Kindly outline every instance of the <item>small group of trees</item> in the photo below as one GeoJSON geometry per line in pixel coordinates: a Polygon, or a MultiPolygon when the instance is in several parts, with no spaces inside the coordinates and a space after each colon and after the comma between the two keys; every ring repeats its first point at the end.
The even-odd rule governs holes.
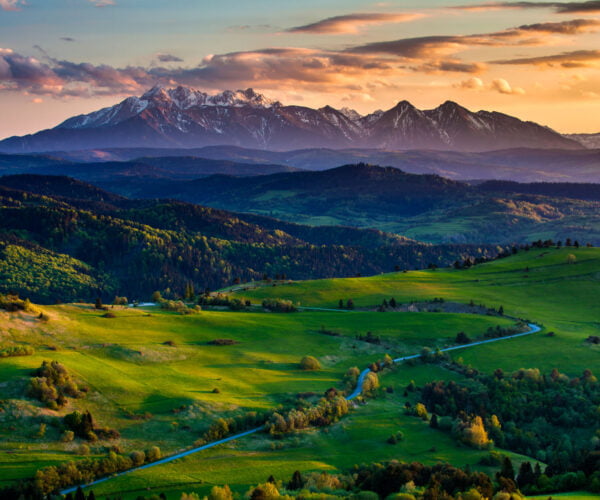
{"type": "Polygon", "coordinates": [[[225,438],[230,435],[258,427],[264,424],[269,415],[262,413],[253,411],[249,411],[244,414],[229,418],[220,418],[212,424],[202,437],[194,443],[197,447],[205,444],[225,438]]]}
{"type": "Polygon", "coordinates": [[[38,312],[35,308],[29,300],[30,299],[22,299],[16,294],[0,294],[0,309],[3,309],[9,312],[25,311],[26,312],[38,312]]]}
{"type": "Polygon", "coordinates": [[[398,305],[394,297],[393,297],[388,301],[387,299],[383,299],[382,304],[378,307],[378,311],[383,312],[387,311],[389,309],[396,309],[397,305],[398,305]]]}
{"type": "Polygon", "coordinates": [[[262,307],[266,310],[273,312],[282,313],[288,313],[297,312],[298,310],[297,306],[293,302],[289,300],[279,299],[266,299],[262,301],[262,307]]]}
{"type": "Polygon", "coordinates": [[[44,361],[40,367],[32,375],[28,388],[28,395],[37,399],[44,403],[50,408],[55,410],[64,406],[67,401],[67,397],[80,398],[84,396],[87,389],[80,389],[76,383],[72,379],[65,366],[57,361],[44,361]]]}
{"type": "Polygon", "coordinates": [[[247,299],[243,300],[236,298],[230,298],[227,294],[218,293],[213,295],[207,294],[200,296],[198,300],[198,305],[203,306],[208,306],[227,307],[233,311],[242,311],[252,306],[251,301],[247,299]]]}
{"type": "Polygon", "coordinates": [[[350,407],[348,402],[344,397],[337,395],[335,391],[328,391],[328,397],[322,398],[317,405],[295,408],[284,413],[274,412],[265,424],[265,430],[272,435],[276,435],[312,427],[322,427],[330,425],[336,422],[342,417],[348,413],[350,407]]]}
{"type": "MultiPolygon", "coordinates": [[[[97,427],[95,422],[89,410],[83,413],[75,411],[64,416],[63,420],[63,424],[67,432],[71,431],[73,435],[89,441],[95,441],[98,439],[120,439],[120,434],[117,430],[106,427],[97,427]]],[[[65,441],[69,441],[73,439],[65,439],[65,441]]]]}
{"type": "MultiPolygon", "coordinates": [[[[33,498],[40,498],[39,494],[45,496],[62,489],[78,484],[88,483],[96,479],[130,469],[134,467],[160,459],[161,453],[159,447],[153,446],[149,450],[131,452],[129,456],[110,451],[107,456],[101,459],[93,459],[89,458],[47,467],[38,470],[32,482],[26,482],[21,486],[21,490],[26,492],[33,498]]],[[[0,498],[6,498],[0,494],[0,498]]]]}
{"type": "Polygon", "coordinates": [[[357,340],[369,343],[376,345],[381,345],[382,341],[381,342],[381,338],[379,335],[375,335],[370,331],[368,331],[365,335],[361,334],[357,334],[355,338],[357,340]]]}
{"type": "Polygon", "coordinates": [[[35,353],[35,349],[33,347],[26,345],[18,345],[16,346],[0,347],[0,358],[14,357],[27,356],[33,355],[35,353]]]}
{"type": "Polygon", "coordinates": [[[341,309],[353,310],[355,308],[353,299],[347,299],[345,302],[343,299],[339,299],[338,304],[338,308],[341,309]]]}

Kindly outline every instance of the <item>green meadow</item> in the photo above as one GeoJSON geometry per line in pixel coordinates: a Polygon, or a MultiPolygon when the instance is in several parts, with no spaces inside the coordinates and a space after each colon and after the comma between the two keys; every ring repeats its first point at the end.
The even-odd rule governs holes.
{"type": "MultiPolygon", "coordinates": [[[[165,455],[190,447],[217,418],[252,411],[265,411],[293,405],[298,393],[322,393],[330,387],[341,388],[343,375],[351,366],[365,367],[389,353],[392,357],[417,353],[424,347],[434,348],[452,345],[459,330],[476,340],[490,327],[515,325],[514,317],[528,319],[545,327],[540,334],[457,350],[452,356],[488,373],[499,367],[507,371],[536,366],[545,372],[555,367],[573,376],[598,365],[600,349],[585,342],[586,336],[597,335],[600,324],[600,250],[591,248],[567,249],[535,249],[466,270],[445,269],[401,272],[371,277],[310,281],[240,290],[235,294],[258,304],[264,298],[284,298],[311,307],[337,308],[339,300],[353,299],[356,309],[350,312],[310,310],[288,314],[210,310],[185,316],[152,308],[113,308],[114,319],[84,303],[42,307],[49,321],[40,321],[35,314],[0,312],[0,343],[4,346],[30,345],[36,349],[32,356],[0,358],[0,486],[34,475],[38,468],[84,457],[80,441],[61,443],[59,427],[49,424],[41,436],[40,424],[75,410],[90,410],[98,423],[120,431],[119,447],[125,452],[158,445],[165,455]],[[62,362],[79,384],[90,388],[86,398],[72,400],[57,413],[26,397],[27,380],[44,359],[62,362]],[[506,317],[444,312],[375,312],[376,305],[393,297],[399,304],[442,297],[448,302],[473,303],[504,309],[506,317]],[[299,361],[305,355],[315,356],[322,366],[319,371],[301,371],[299,361]],[[379,345],[357,339],[368,332],[381,338],[379,345]],[[231,339],[232,345],[211,345],[214,339],[231,339]]],[[[130,500],[142,494],[167,492],[174,499],[182,492],[206,493],[212,485],[228,484],[240,494],[272,475],[279,480],[288,480],[294,471],[346,471],[355,464],[395,459],[428,463],[445,462],[495,472],[479,463],[488,452],[468,447],[417,418],[403,415],[403,404],[415,396],[402,394],[412,380],[419,386],[433,380],[458,380],[462,376],[438,366],[400,364],[380,377],[381,385],[391,392],[358,407],[338,423],[328,428],[294,433],[278,440],[260,433],[167,464],[115,478],[93,488],[98,497],[119,494],[130,500]],[[393,446],[386,439],[400,430],[405,438],[393,446]]],[[[111,442],[90,443],[89,454],[101,457],[111,442]]],[[[508,453],[516,464],[527,458],[508,453]]]]}
{"type": "MultiPolygon", "coordinates": [[[[36,437],[41,415],[59,416],[77,409],[90,410],[99,424],[120,430],[123,450],[145,449],[151,442],[168,454],[190,445],[218,418],[252,410],[258,411],[290,406],[300,392],[321,393],[331,387],[340,387],[344,373],[352,366],[364,367],[388,353],[394,356],[419,352],[423,346],[450,346],[459,330],[473,337],[481,336],[489,326],[514,324],[510,319],[460,314],[428,313],[424,314],[360,312],[346,314],[335,312],[303,312],[292,314],[253,312],[203,311],[199,314],[184,316],[157,309],[116,308],[110,311],[117,317],[107,318],[89,305],[75,304],[42,308],[50,319],[42,323],[31,315],[2,313],[2,345],[32,345],[37,351],[31,356],[0,359],[0,399],[5,400],[7,410],[0,420],[0,449],[7,451],[0,460],[3,482],[33,475],[38,467],[75,458],[78,451],[73,443],[59,443],[59,430],[49,425],[44,438],[36,437]],[[39,403],[24,399],[28,377],[45,360],[56,360],[64,364],[77,381],[91,389],[85,399],[71,399],[67,407],[59,412],[43,409],[39,403]],[[298,364],[304,354],[317,357],[323,369],[313,372],[302,371],[298,364]],[[381,346],[355,339],[370,330],[381,337],[381,346]],[[217,346],[209,343],[216,339],[231,339],[235,345],[217,346]],[[323,329],[334,332],[335,336],[322,333],[323,329]]],[[[101,453],[106,442],[91,446],[91,453],[101,453]]]]}
{"type": "Polygon", "coordinates": [[[504,259],[476,266],[466,270],[444,269],[402,272],[362,278],[351,278],[295,282],[275,287],[261,287],[237,293],[254,301],[275,297],[288,299],[306,306],[337,307],[339,299],[352,299],[357,308],[370,308],[393,296],[399,302],[423,301],[439,297],[452,301],[482,303],[496,309],[502,305],[507,315],[531,320],[545,327],[546,332],[556,332],[554,337],[533,336],[507,342],[478,347],[456,353],[477,368],[491,370],[498,368],[513,370],[523,367],[537,367],[546,372],[555,367],[564,372],[575,375],[587,368],[598,366],[600,352],[583,341],[590,335],[597,335],[600,321],[600,248],[571,248],[558,249],[532,249],[504,259]],[[569,255],[577,257],[574,264],[566,263],[569,255]]]}

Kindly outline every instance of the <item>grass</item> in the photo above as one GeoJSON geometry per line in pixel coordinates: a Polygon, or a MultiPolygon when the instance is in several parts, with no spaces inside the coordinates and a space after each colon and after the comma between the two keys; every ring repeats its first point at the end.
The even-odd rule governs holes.
{"type": "MultiPolygon", "coordinates": [[[[339,385],[344,374],[350,366],[363,367],[389,353],[395,356],[419,351],[423,346],[442,346],[451,344],[458,331],[463,330],[473,337],[480,335],[490,326],[512,324],[511,320],[495,317],[433,313],[420,314],[361,312],[346,314],[335,312],[304,312],[292,314],[245,312],[204,311],[197,315],[183,316],[158,310],[114,309],[115,318],[104,318],[104,312],[83,304],[44,307],[50,321],[41,323],[33,315],[3,313],[0,331],[2,342],[10,345],[26,343],[35,347],[35,355],[0,359],[0,399],[5,400],[6,413],[0,416],[0,447],[9,452],[22,450],[33,458],[29,461],[15,462],[10,452],[0,459],[0,469],[6,481],[32,476],[36,468],[78,457],[75,445],[59,443],[60,429],[49,424],[45,438],[34,437],[43,416],[53,418],[74,410],[90,410],[100,425],[117,428],[122,434],[121,444],[126,451],[149,448],[149,438],[167,454],[194,443],[217,417],[252,410],[266,410],[293,403],[296,393],[311,391],[321,393],[330,387],[339,385]],[[77,380],[91,388],[86,399],[72,400],[59,414],[40,407],[37,403],[23,399],[29,374],[45,360],[56,360],[64,364],[77,380]],[[319,358],[322,371],[306,372],[299,368],[300,358],[307,354],[319,358]],[[382,338],[382,346],[355,340],[356,335],[371,331],[382,338]],[[227,347],[208,344],[216,338],[227,338],[238,342],[227,347]],[[338,336],[321,334],[322,328],[335,331],[338,336]]],[[[105,442],[92,446],[92,452],[101,453],[105,442]]]]}
{"type": "MultiPolygon", "coordinates": [[[[585,368],[597,366],[599,350],[583,342],[587,335],[597,334],[600,316],[596,298],[600,290],[600,249],[571,249],[533,250],[466,270],[409,271],[372,277],[299,282],[238,292],[256,302],[265,298],[287,298],[308,306],[336,308],[339,299],[353,299],[359,310],[349,313],[308,311],[292,314],[252,312],[204,311],[197,315],[183,316],[154,309],[115,309],[113,320],[84,304],[44,307],[50,320],[44,323],[25,313],[0,313],[0,342],[4,345],[29,344],[37,348],[34,356],[0,359],[0,398],[6,411],[0,415],[0,475],[5,483],[31,476],[38,467],[79,458],[77,443],[59,443],[60,429],[49,424],[44,438],[34,436],[41,420],[58,415],[23,397],[28,375],[47,358],[64,363],[78,380],[92,389],[86,399],[72,401],[59,415],[75,409],[90,409],[100,424],[119,429],[125,452],[157,444],[167,454],[192,444],[216,417],[251,410],[266,410],[291,403],[298,392],[320,392],[337,385],[349,366],[363,367],[387,353],[396,356],[417,352],[423,347],[449,346],[459,330],[475,338],[491,326],[514,324],[509,318],[443,313],[378,313],[370,310],[385,298],[405,302],[442,297],[450,301],[483,303],[496,309],[503,304],[506,314],[530,319],[546,326],[541,334],[456,351],[455,356],[481,370],[537,367],[545,371],[555,367],[569,374],[578,374],[585,368]],[[304,354],[317,357],[323,369],[317,372],[303,372],[297,365],[304,354]],[[382,346],[356,340],[356,335],[369,331],[382,338],[382,346]],[[220,337],[236,341],[235,345],[215,346],[208,343],[220,337]],[[577,256],[577,264],[566,264],[569,253],[577,256]],[[336,336],[322,334],[321,329],[336,332],[336,336]],[[149,418],[131,418],[147,413],[149,418]],[[551,329],[556,336],[544,335],[551,329]]],[[[476,468],[485,452],[467,448],[416,418],[403,415],[403,388],[413,379],[418,386],[435,379],[455,379],[460,376],[436,366],[400,366],[382,378],[382,385],[395,388],[384,399],[372,401],[329,429],[306,431],[278,441],[259,434],[167,464],[115,479],[93,488],[98,495],[122,494],[125,499],[165,491],[174,499],[182,490],[206,493],[212,484],[229,484],[241,494],[270,475],[287,480],[295,470],[345,471],[355,463],[396,459],[429,462],[446,461],[476,468]],[[401,429],[406,439],[396,445],[386,444],[386,438],[401,429]]],[[[104,452],[105,442],[92,446],[92,454],[104,452]]]]}
{"type": "MultiPolygon", "coordinates": [[[[278,480],[288,481],[296,469],[305,472],[315,471],[346,472],[356,464],[385,461],[396,459],[434,464],[438,462],[448,462],[463,466],[468,464],[474,469],[493,473],[497,469],[480,465],[479,461],[488,453],[458,444],[446,433],[431,429],[426,422],[403,414],[402,407],[405,400],[398,391],[381,399],[371,401],[329,429],[307,431],[289,436],[280,441],[273,441],[262,435],[257,435],[210,450],[158,468],[136,472],[94,487],[97,498],[125,492],[124,499],[135,499],[138,495],[165,492],[169,498],[178,498],[181,492],[197,491],[201,495],[207,493],[213,485],[230,484],[237,492],[244,493],[252,486],[265,481],[271,474],[278,480]],[[406,437],[396,445],[387,444],[387,438],[401,430],[406,437]]],[[[437,367],[421,367],[400,368],[388,377],[401,381],[403,377],[427,380],[427,372],[437,377],[457,376],[437,367]]],[[[516,465],[526,457],[507,452],[516,465]]]]}
{"type": "Polygon", "coordinates": [[[446,269],[393,273],[370,277],[295,282],[274,288],[268,287],[238,293],[255,301],[271,297],[289,299],[307,306],[336,307],[338,300],[352,298],[357,307],[369,307],[393,296],[399,302],[431,299],[437,297],[467,303],[471,300],[496,308],[502,304],[507,315],[526,318],[544,325],[547,331],[555,331],[556,337],[533,336],[505,343],[478,347],[456,353],[479,368],[491,370],[500,367],[508,370],[534,366],[546,371],[555,367],[569,374],[580,374],[583,369],[597,366],[599,351],[583,343],[586,336],[597,334],[600,312],[597,298],[600,293],[600,248],[564,248],[559,250],[553,249],[533,249],[505,259],[477,266],[467,270],[446,269]],[[576,255],[576,264],[566,264],[568,254],[576,255]]]}

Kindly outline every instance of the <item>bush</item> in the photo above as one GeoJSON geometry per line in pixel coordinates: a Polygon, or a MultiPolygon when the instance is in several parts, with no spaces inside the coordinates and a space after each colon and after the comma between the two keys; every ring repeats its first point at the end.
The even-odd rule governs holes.
{"type": "Polygon", "coordinates": [[[309,371],[313,371],[320,370],[321,366],[319,362],[315,357],[311,356],[306,356],[301,359],[300,365],[303,370],[309,371]]]}
{"type": "Polygon", "coordinates": [[[29,346],[10,346],[12,347],[0,348],[0,358],[13,357],[26,356],[33,355],[35,351],[33,347],[29,346]]]}
{"type": "Polygon", "coordinates": [[[289,313],[293,312],[297,312],[297,307],[290,300],[276,299],[265,299],[262,303],[262,307],[272,312],[289,313]]]}
{"type": "Polygon", "coordinates": [[[71,430],[65,430],[61,436],[60,440],[64,443],[72,442],[74,439],[75,435],[73,431],[71,430]]]}

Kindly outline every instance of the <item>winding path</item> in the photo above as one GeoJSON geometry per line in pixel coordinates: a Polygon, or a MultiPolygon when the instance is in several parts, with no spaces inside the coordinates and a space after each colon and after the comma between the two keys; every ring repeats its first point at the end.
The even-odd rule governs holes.
{"type": "MultiPolygon", "coordinates": [[[[261,431],[265,427],[261,426],[229,437],[172,455],[151,463],[147,464],[105,477],[83,485],[82,488],[93,486],[124,475],[173,461],[196,453],[261,431]]],[[[508,336],[494,338],[441,349],[441,352],[445,352],[516,338],[533,334],[538,332],[542,329],[537,325],[529,323],[530,330],[525,332],[508,336]]],[[[364,381],[370,370],[367,368],[360,373],[354,392],[345,399],[351,401],[361,394],[364,381]]],[[[392,359],[394,363],[400,363],[409,360],[419,358],[421,353],[392,359]]],[[[75,492],[78,486],[74,486],[60,491],[60,494],[65,495],[69,493],[75,492]]],[[[329,309],[308,308],[304,308],[314,310],[323,310],[327,311],[329,309]]],[[[331,311],[343,311],[331,309],[331,311]]]]}

